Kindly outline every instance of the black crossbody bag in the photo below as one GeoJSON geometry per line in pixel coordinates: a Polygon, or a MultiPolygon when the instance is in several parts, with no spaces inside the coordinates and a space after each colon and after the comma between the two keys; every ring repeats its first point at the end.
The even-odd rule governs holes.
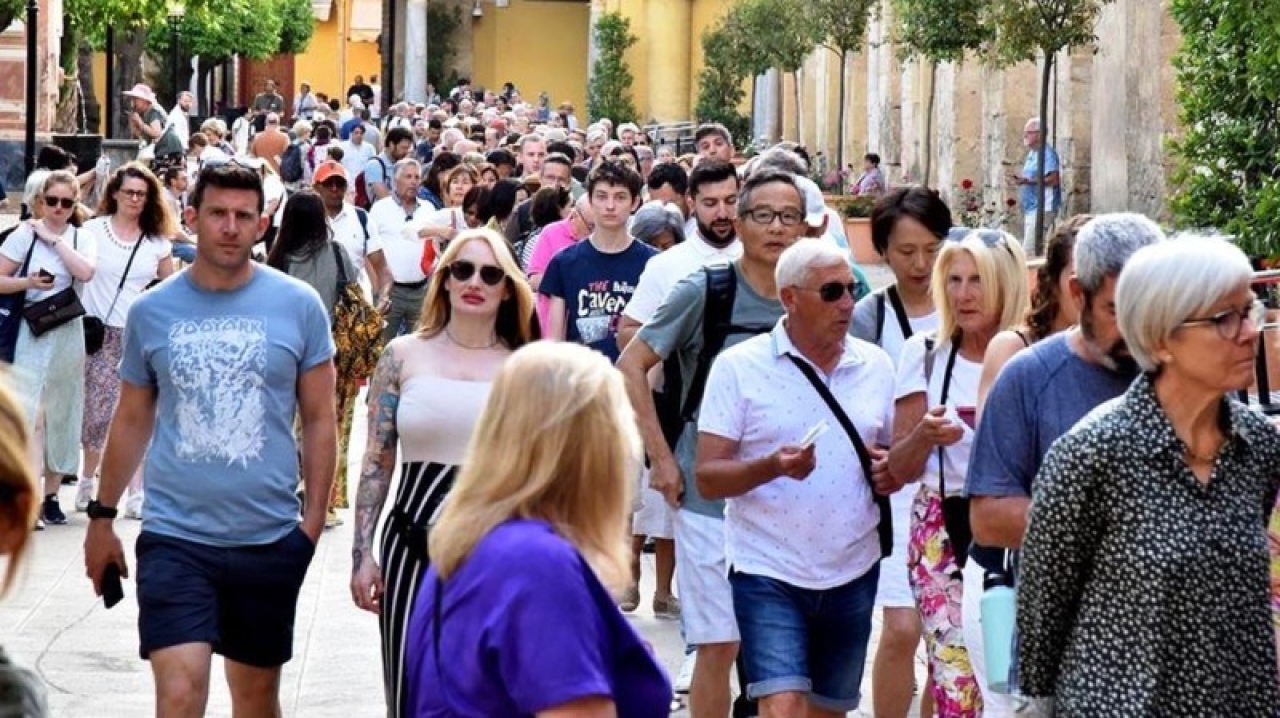
{"type": "MultiPolygon", "coordinates": [[[[948,496],[946,486],[944,447],[937,448],[939,465],[939,479],[944,525],[951,543],[956,563],[959,568],[964,568],[967,562],[972,536],[969,514],[969,498],[961,495],[948,496]]],[[[944,376],[940,404],[945,405],[948,398],[951,381],[960,343],[954,340],[949,353],[944,376]]],[[[927,351],[932,351],[931,345],[927,351]]]]}
{"type": "Polygon", "coordinates": [[[879,513],[878,535],[880,547],[881,559],[890,556],[893,552],[893,520],[889,497],[876,493],[872,478],[872,462],[870,453],[853,423],[811,365],[789,353],[787,357],[797,366],[824,401],[844,430],[858,455],[866,481],[879,513]]]}
{"type": "MultiPolygon", "coordinates": [[[[44,299],[27,304],[23,311],[23,316],[33,336],[37,337],[85,315],[85,310],[75,289],[75,281],[73,278],[72,285],[44,299]]],[[[78,228],[73,228],[73,249],[78,250],[78,228]]],[[[41,241],[33,233],[32,242],[41,241]]]]}

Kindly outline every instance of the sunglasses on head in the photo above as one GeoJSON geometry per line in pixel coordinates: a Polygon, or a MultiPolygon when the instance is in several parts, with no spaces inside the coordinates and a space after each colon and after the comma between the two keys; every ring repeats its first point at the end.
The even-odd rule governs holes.
{"type": "Polygon", "coordinates": [[[1006,241],[1004,233],[997,230],[985,228],[971,228],[959,226],[949,229],[945,240],[959,242],[971,236],[978,238],[985,246],[991,249],[1002,247],[1013,257],[1013,252],[1006,241]]]}
{"type": "Polygon", "coordinates": [[[850,297],[856,299],[859,285],[856,281],[847,283],[835,282],[828,282],[815,289],[804,287],[798,288],[816,292],[823,301],[827,303],[834,303],[840,300],[847,291],[850,297]]]}
{"type": "MultiPolygon", "coordinates": [[[[468,281],[477,271],[477,265],[469,261],[459,260],[448,265],[447,269],[452,278],[460,282],[468,281]]],[[[496,286],[505,279],[506,273],[501,267],[490,265],[483,265],[478,268],[481,281],[488,286],[496,286]]]]}
{"type": "Polygon", "coordinates": [[[71,209],[75,207],[76,203],[75,199],[63,197],[61,198],[50,195],[46,195],[44,199],[46,206],[50,208],[55,208],[59,206],[64,209],[71,209]]]}

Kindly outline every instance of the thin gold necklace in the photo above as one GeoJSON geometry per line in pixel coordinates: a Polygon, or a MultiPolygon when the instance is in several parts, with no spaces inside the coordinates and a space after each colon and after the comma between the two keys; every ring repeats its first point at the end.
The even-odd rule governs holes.
{"type": "Polygon", "coordinates": [[[1188,443],[1184,442],[1184,450],[1187,456],[1197,462],[1204,464],[1211,464],[1215,463],[1217,458],[1220,453],[1225,442],[1221,443],[1214,450],[1212,454],[1208,456],[1202,455],[1194,451],[1188,443]]]}
{"type": "Polygon", "coordinates": [[[491,342],[487,345],[479,346],[468,345],[457,340],[453,335],[448,327],[446,326],[445,331],[447,338],[455,345],[466,350],[483,350],[490,349],[498,345],[499,339],[495,336],[491,342]]]}

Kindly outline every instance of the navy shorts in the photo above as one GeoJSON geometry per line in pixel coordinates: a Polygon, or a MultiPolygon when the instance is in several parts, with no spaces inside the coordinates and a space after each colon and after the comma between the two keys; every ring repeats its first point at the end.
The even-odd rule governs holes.
{"type": "Polygon", "coordinates": [[[732,571],[730,575],[734,606],[741,636],[741,655],[748,683],[747,695],[755,699],[791,691],[806,693],[810,703],[819,709],[848,712],[858,708],[862,677],[869,642],[879,568],[878,563],[869,572],[847,584],[826,590],[802,589],[771,578],[732,571]]]}
{"type": "Polygon", "coordinates": [[[227,548],[215,547],[143,531],[136,543],[141,658],[148,659],[152,651],[189,643],[209,643],[215,652],[232,661],[258,667],[277,667],[292,658],[294,623],[299,593],[316,546],[300,528],[295,528],[282,539],[267,545],[227,548]]]}

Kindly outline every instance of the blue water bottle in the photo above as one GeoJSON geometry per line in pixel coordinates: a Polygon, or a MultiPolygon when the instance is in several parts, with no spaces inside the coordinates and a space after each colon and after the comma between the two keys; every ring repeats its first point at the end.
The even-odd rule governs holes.
{"type": "Polygon", "coordinates": [[[987,681],[990,688],[994,693],[1009,693],[1009,671],[1011,660],[1013,637],[1016,624],[1016,595],[1011,574],[1005,572],[989,571],[984,576],[984,592],[980,599],[980,613],[983,636],[987,681]]]}

